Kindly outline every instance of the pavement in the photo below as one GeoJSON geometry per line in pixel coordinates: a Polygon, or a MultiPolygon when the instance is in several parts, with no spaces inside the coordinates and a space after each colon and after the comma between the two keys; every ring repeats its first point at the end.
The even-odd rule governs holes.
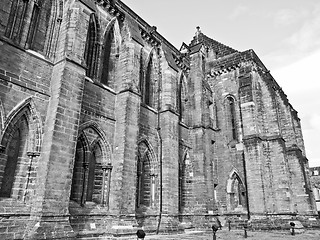
{"type": "MultiPolygon", "coordinates": [[[[320,230],[307,230],[303,232],[293,235],[288,231],[247,231],[247,239],[250,240],[293,240],[320,240],[320,230]]],[[[170,240],[214,240],[212,232],[195,231],[187,233],[171,235],[147,235],[144,240],[159,239],[159,240],[163,239],[170,240]]],[[[230,230],[232,231],[224,230],[218,230],[216,234],[216,240],[231,240],[244,239],[244,230],[230,230]]],[[[137,239],[135,238],[117,238],[120,239],[137,239]]]]}

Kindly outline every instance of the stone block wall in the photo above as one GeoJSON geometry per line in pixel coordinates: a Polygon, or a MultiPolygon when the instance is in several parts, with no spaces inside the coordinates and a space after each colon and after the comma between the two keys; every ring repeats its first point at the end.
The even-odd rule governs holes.
{"type": "MultiPolygon", "coordinates": [[[[18,128],[14,123],[19,122],[20,117],[24,116],[28,118],[30,133],[34,133],[33,138],[34,144],[29,143],[23,154],[23,161],[18,162],[16,169],[17,173],[17,177],[15,181],[15,189],[12,193],[12,197],[8,199],[2,199],[1,204],[1,213],[4,224],[0,234],[2,239],[15,239],[22,238],[30,215],[34,194],[37,188],[36,179],[38,175],[39,153],[41,151],[43,126],[44,128],[50,94],[50,77],[52,70],[52,64],[40,58],[34,54],[16,47],[5,39],[1,39],[0,44],[0,60],[1,66],[0,75],[1,83],[0,87],[1,111],[1,123],[2,129],[1,144],[3,147],[1,156],[2,165],[10,151],[15,151],[9,148],[10,135],[5,134],[14,131],[18,128]]],[[[4,170],[4,165],[1,166],[1,179],[3,179],[4,170]]]]}
{"type": "Polygon", "coordinates": [[[3,224],[0,228],[0,239],[69,239],[89,236],[93,237],[128,234],[133,234],[138,227],[151,231],[180,231],[186,228],[209,228],[216,216],[227,217],[236,225],[251,217],[258,226],[276,227],[288,218],[301,218],[304,224],[309,226],[308,217],[314,216],[315,205],[310,192],[310,184],[300,121],[285,95],[252,50],[239,52],[202,34],[199,29],[189,45],[184,44],[181,53],[139,16],[120,1],[39,1],[41,9],[31,1],[6,1],[0,8],[0,217],[3,224]],[[28,5],[26,12],[21,12],[18,20],[24,19],[22,26],[12,22],[16,2],[28,5]],[[38,19],[43,20],[39,26],[35,24],[38,19]]]}

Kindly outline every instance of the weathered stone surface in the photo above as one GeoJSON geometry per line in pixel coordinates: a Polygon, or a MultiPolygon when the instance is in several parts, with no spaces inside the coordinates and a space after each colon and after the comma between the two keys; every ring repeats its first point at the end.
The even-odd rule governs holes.
{"type": "Polygon", "coordinates": [[[249,219],[253,228],[287,228],[288,221],[296,221],[307,227],[317,226],[315,202],[312,195],[300,121],[284,93],[253,51],[237,51],[204,35],[199,29],[189,45],[184,44],[180,52],[121,1],[39,1],[39,7],[32,1],[16,1],[4,0],[0,8],[0,239],[72,239],[78,237],[109,237],[135,233],[141,227],[150,232],[177,232],[210,227],[218,215],[224,223],[231,221],[232,227],[241,227],[249,219]]]}

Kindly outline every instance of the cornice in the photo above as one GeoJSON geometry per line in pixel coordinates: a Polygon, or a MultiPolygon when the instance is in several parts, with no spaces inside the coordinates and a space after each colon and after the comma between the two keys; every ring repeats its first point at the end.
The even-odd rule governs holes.
{"type": "Polygon", "coordinates": [[[173,57],[176,64],[179,68],[185,71],[189,70],[190,69],[190,65],[189,67],[183,60],[185,58],[181,55],[177,55],[173,54],[173,57]]]}
{"type": "Polygon", "coordinates": [[[154,26],[150,27],[145,29],[140,27],[139,28],[141,35],[142,39],[144,40],[151,45],[155,47],[159,47],[161,44],[161,43],[154,34],[156,32],[157,28],[154,26]]]}
{"type": "Polygon", "coordinates": [[[97,5],[98,5],[107,11],[107,12],[116,17],[122,21],[124,21],[125,17],[125,13],[122,12],[117,6],[117,1],[107,0],[96,0],[97,5]]]}

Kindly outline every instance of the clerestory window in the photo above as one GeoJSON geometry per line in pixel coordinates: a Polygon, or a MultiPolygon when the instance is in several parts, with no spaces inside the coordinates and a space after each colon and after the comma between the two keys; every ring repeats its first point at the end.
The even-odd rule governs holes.
{"type": "Polygon", "coordinates": [[[26,0],[14,0],[13,2],[12,0],[11,8],[6,29],[5,36],[11,39],[12,39],[12,41],[16,43],[20,43],[23,27],[25,23],[26,14],[28,5],[28,1],[26,0]]]}

